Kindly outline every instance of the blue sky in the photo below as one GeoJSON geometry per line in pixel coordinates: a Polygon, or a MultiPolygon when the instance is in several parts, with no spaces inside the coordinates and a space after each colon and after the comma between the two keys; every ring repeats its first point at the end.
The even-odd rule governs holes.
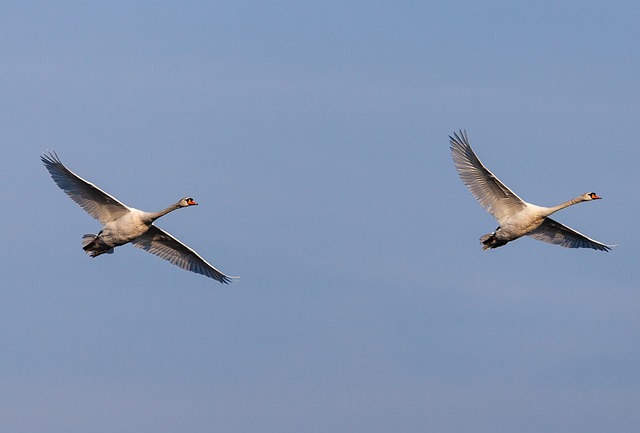
{"type": "Polygon", "coordinates": [[[4,213],[0,318],[0,425],[4,431],[268,432],[575,432],[630,431],[640,423],[640,308],[636,189],[639,184],[637,126],[640,107],[639,6],[634,2],[198,2],[6,2],[0,4],[0,130],[4,213]],[[100,227],[54,185],[38,157],[52,147],[67,166],[132,207],[156,211],[188,195],[201,204],[163,217],[158,223],[225,272],[242,278],[229,287],[178,268],[130,246],[119,247],[113,255],[90,259],[80,249],[81,236],[100,227]],[[610,253],[564,249],[525,238],[493,251],[482,251],[477,239],[497,225],[461,184],[451,160],[447,135],[463,127],[483,162],[524,200],[551,206],[591,190],[605,199],[565,209],[556,219],[600,241],[620,244],[610,253]]]}

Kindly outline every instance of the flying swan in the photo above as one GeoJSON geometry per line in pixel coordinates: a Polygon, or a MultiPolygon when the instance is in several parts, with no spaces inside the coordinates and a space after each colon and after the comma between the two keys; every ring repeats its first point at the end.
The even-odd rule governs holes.
{"type": "Polygon", "coordinates": [[[183,269],[194,272],[227,284],[234,278],[224,274],[211,265],[192,249],[181,242],[165,231],[152,224],[155,220],[175,210],[197,204],[191,197],[183,198],[176,203],[158,212],[145,212],[125,205],[93,184],[83,179],[64,166],[55,152],[51,151],[42,155],[41,160],[55,182],[65,193],[91,216],[104,225],[98,234],[85,234],[82,239],[82,249],[93,258],[105,253],[112,254],[115,247],[128,243],[153,254],[183,269]]]}
{"type": "Polygon", "coordinates": [[[589,192],[554,207],[544,207],[525,202],[503,183],[488,169],[483,165],[470,146],[466,132],[461,131],[449,137],[454,164],[462,181],[468,188],[472,194],[488,212],[494,216],[500,226],[494,232],[483,235],[480,239],[484,250],[491,248],[497,248],[525,235],[529,236],[537,240],[569,248],[589,248],[601,251],[609,251],[612,246],[596,241],[550,218],[550,215],[560,210],[578,203],[600,199],[594,192],[589,192]]]}

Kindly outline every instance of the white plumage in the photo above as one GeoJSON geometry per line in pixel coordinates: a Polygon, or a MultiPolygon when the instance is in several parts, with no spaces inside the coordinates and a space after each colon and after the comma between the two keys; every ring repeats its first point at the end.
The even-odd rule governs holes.
{"type": "Polygon", "coordinates": [[[115,247],[128,243],[158,256],[183,269],[198,273],[226,284],[233,278],[224,274],[215,268],[193,250],[168,233],[153,224],[156,219],[174,210],[198,204],[192,198],[187,197],[159,212],[145,212],[125,205],[93,184],[80,177],[64,166],[54,151],[42,155],[41,159],[54,181],[66,194],[89,214],[103,225],[103,229],[97,234],[84,234],[82,242],[83,250],[93,258],[105,253],[112,254],[115,247]]]}
{"type": "Polygon", "coordinates": [[[554,207],[544,207],[525,202],[503,183],[488,169],[484,166],[472,149],[467,138],[466,132],[461,131],[449,137],[454,164],[463,183],[468,187],[472,194],[488,212],[494,216],[498,222],[499,226],[494,232],[481,236],[480,240],[483,245],[483,249],[500,247],[511,241],[526,235],[541,241],[570,248],[589,248],[602,251],[609,251],[612,247],[594,240],[566,226],[551,219],[549,215],[572,205],[583,202],[596,200],[601,198],[592,192],[586,193],[566,202],[554,207]]]}

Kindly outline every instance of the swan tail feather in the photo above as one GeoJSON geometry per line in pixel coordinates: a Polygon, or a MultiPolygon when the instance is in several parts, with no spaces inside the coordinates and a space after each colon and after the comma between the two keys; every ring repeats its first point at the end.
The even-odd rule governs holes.
{"type": "Polygon", "coordinates": [[[91,243],[97,238],[97,235],[93,234],[84,234],[82,238],[82,247],[85,251],[91,243]]]}
{"type": "Polygon", "coordinates": [[[102,254],[114,254],[114,247],[106,247],[100,243],[98,235],[92,234],[85,234],[82,238],[82,247],[85,252],[93,258],[98,256],[102,254]]]}
{"type": "Polygon", "coordinates": [[[483,246],[482,247],[483,250],[497,248],[501,246],[506,245],[509,241],[498,240],[496,237],[496,232],[491,232],[493,233],[486,234],[480,237],[480,241],[483,246]]]}

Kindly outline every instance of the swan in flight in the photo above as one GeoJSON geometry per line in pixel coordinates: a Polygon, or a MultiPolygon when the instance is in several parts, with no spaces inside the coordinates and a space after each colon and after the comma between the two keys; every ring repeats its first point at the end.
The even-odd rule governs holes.
{"type": "Polygon", "coordinates": [[[560,210],[578,203],[596,200],[601,198],[593,192],[586,193],[566,202],[554,207],[544,207],[525,202],[503,183],[488,169],[483,165],[470,146],[466,132],[461,131],[449,137],[454,164],[462,181],[485,209],[496,218],[499,226],[494,232],[483,235],[480,239],[484,250],[491,248],[497,248],[525,235],[541,241],[569,248],[589,248],[601,251],[609,251],[612,246],[596,241],[550,218],[550,215],[560,210]]]}
{"type": "Polygon", "coordinates": [[[83,179],[64,166],[55,152],[51,151],[42,155],[41,160],[55,182],[65,193],[91,216],[104,225],[98,234],[85,234],[82,239],[83,250],[93,258],[105,253],[112,254],[115,247],[128,243],[162,258],[183,269],[198,273],[226,284],[233,278],[222,273],[211,265],[192,249],[152,223],[156,220],[174,210],[198,204],[191,197],[183,198],[176,203],[158,212],[145,212],[125,205],[93,184],[83,179]]]}

